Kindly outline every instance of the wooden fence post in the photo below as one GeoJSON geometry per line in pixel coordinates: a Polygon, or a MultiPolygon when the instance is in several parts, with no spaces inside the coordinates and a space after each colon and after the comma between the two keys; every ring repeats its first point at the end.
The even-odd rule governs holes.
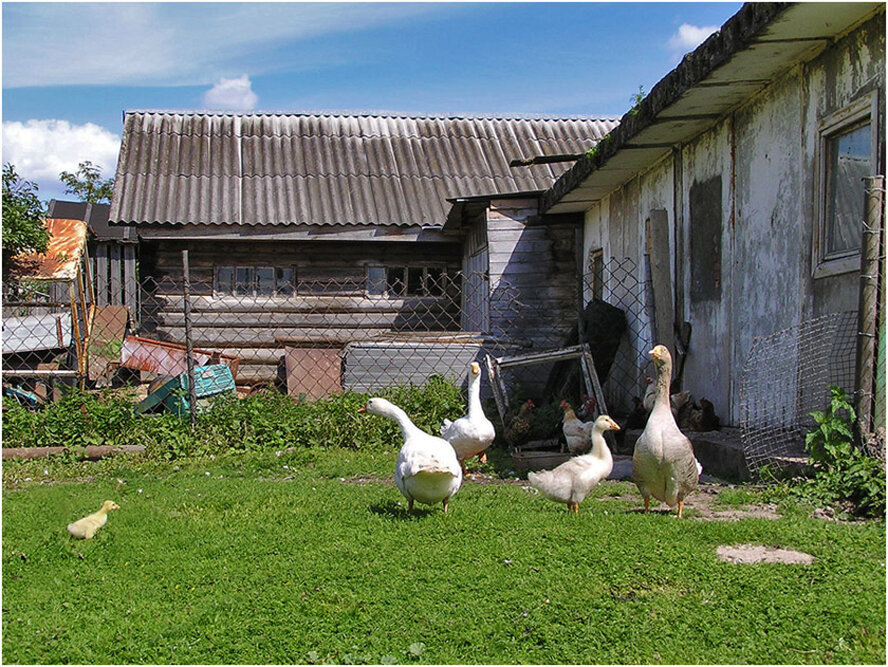
{"type": "Polygon", "coordinates": [[[197,401],[195,381],[193,346],[191,323],[190,278],[188,251],[187,249],[182,251],[183,271],[183,288],[186,349],[186,363],[188,382],[189,408],[191,427],[195,429],[197,418],[197,401]]]}

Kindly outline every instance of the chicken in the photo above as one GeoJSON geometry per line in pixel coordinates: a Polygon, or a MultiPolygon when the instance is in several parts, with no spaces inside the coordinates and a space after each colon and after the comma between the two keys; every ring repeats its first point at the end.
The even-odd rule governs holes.
{"type": "Polygon", "coordinates": [[[528,399],[521,406],[518,413],[514,416],[505,429],[504,434],[507,441],[514,447],[520,446],[528,441],[533,429],[533,425],[531,419],[531,412],[535,406],[532,400],[528,399]]]}
{"type": "Polygon", "coordinates": [[[677,516],[681,518],[685,497],[697,488],[700,471],[690,440],[679,430],[672,413],[669,398],[669,391],[672,368],[671,356],[666,346],[658,345],[650,353],[657,367],[656,394],[654,405],[644,430],[636,442],[633,457],[633,479],[642,495],[646,514],[648,510],[651,496],[673,507],[677,506],[677,516]]]}
{"type": "Polygon", "coordinates": [[[578,419],[571,406],[567,401],[561,401],[560,406],[564,413],[562,424],[562,430],[566,443],[568,451],[573,455],[585,454],[591,446],[591,439],[593,422],[584,422],[578,419]]]}
{"type": "Polygon", "coordinates": [[[619,430],[619,426],[607,415],[602,415],[595,421],[591,430],[592,450],[590,454],[574,457],[552,470],[528,473],[528,482],[550,500],[566,504],[569,511],[578,513],[578,506],[598,483],[609,475],[613,468],[613,458],[603,436],[605,430],[619,430]]]}
{"type": "Polygon", "coordinates": [[[589,396],[583,393],[582,403],[577,410],[576,414],[579,419],[585,422],[594,422],[597,409],[597,402],[594,396],[589,396]]]}
{"type": "Polygon", "coordinates": [[[688,421],[688,429],[694,431],[707,431],[718,430],[720,427],[720,422],[718,417],[715,413],[714,405],[707,399],[701,398],[699,402],[699,407],[694,406],[690,413],[688,421]]]}
{"type": "Polygon", "coordinates": [[[98,511],[74,522],[67,525],[67,530],[73,537],[83,539],[91,539],[96,533],[107,521],[107,513],[111,510],[117,510],[121,508],[114,501],[106,500],[98,511]]]}

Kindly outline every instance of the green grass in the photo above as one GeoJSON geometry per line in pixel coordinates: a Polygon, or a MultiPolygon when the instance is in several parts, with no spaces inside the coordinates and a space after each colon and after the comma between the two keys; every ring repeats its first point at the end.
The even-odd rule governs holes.
{"type": "Polygon", "coordinates": [[[166,464],[120,459],[91,463],[40,461],[3,464],[3,658],[5,663],[761,663],[883,663],[885,658],[885,522],[830,523],[791,513],[779,520],[700,521],[634,511],[640,505],[614,496],[634,489],[628,484],[606,483],[582,504],[578,517],[528,491],[521,482],[486,484],[466,481],[445,516],[439,507],[407,515],[403,499],[390,481],[395,453],[303,449],[289,455],[251,454],[166,464]],[[812,566],[724,564],[716,559],[717,546],[748,542],[799,549],[816,556],[812,566]],[[98,508],[107,497],[122,505],[92,541],[73,541],[64,525],[98,508]]]}

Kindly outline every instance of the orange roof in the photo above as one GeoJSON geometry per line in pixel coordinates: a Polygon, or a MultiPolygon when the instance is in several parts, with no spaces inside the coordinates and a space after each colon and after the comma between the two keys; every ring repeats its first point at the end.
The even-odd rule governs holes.
{"type": "Polygon", "coordinates": [[[32,279],[49,280],[72,280],[76,278],[79,262],[85,250],[87,234],[87,223],[80,220],[52,218],[44,221],[51,236],[46,253],[19,255],[17,259],[23,268],[21,275],[32,279]]]}

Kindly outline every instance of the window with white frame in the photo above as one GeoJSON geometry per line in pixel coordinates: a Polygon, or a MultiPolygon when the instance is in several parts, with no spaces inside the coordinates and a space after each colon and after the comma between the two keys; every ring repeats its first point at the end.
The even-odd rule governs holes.
{"type": "Polygon", "coordinates": [[[214,272],[214,294],[221,296],[288,296],[295,293],[295,272],[293,267],[245,266],[216,266],[214,272]]]}
{"type": "Polygon", "coordinates": [[[858,269],[865,196],[864,178],[875,174],[877,136],[875,119],[878,113],[877,98],[873,93],[824,119],[820,126],[819,145],[819,220],[815,233],[815,278],[849,272],[858,269]]]}

